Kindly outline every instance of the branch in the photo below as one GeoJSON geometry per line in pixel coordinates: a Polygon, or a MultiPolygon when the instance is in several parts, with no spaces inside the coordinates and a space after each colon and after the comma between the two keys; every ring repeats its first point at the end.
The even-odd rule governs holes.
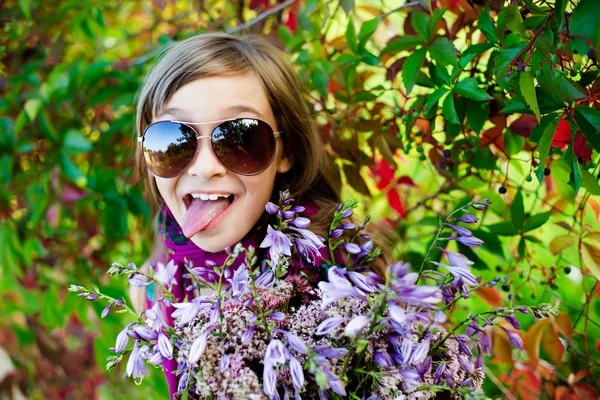
{"type": "Polygon", "coordinates": [[[417,6],[421,5],[421,1],[417,0],[418,1],[414,1],[406,3],[381,15],[380,19],[383,19],[393,13],[409,7],[417,6]]]}
{"type": "Polygon", "coordinates": [[[252,20],[238,26],[234,28],[228,29],[227,28],[226,32],[231,34],[238,33],[247,29],[253,25],[265,19],[269,16],[280,11],[284,8],[294,3],[297,0],[287,0],[282,3],[277,5],[262,13],[252,20]]]}

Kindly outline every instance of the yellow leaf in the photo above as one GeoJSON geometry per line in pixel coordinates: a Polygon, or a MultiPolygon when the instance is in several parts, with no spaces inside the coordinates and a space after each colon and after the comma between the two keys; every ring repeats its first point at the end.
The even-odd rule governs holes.
{"type": "Polygon", "coordinates": [[[508,335],[502,330],[499,327],[495,326],[493,327],[492,344],[492,354],[495,356],[494,359],[495,362],[500,362],[512,365],[513,361],[512,352],[513,347],[509,340],[508,335]]]}
{"type": "Polygon", "coordinates": [[[596,221],[599,222],[600,222],[600,203],[599,203],[595,200],[592,198],[588,198],[587,203],[592,209],[594,212],[596,217],[596,221]]]}
{"type": "Polygon", "coordinates": [[[583,268],[587,267],[599,281],[600,279],[600,249],[587,243],[583,243],[581,254],[583,262],[583,268]]]}
{"type": "Polygon", "coordinates": [[[502,307],[502,300],[500,295],[497,289],[488,287],[482,287],[474,291],[480,298],[493,307],[502,307]]]}
{"type": "Polygon", "coordinates": [[[563,251],[572,245],[575,241],[577,237],[566,235],[561,235],[554,238],[551,242],[549,246],[551,252],[555,255],[563,251]]]}
{"type": "Polygon", "coordinates": [[[564,347],[562,343],[559,339],[557,334],[551,326],[547,324],[547,328],[543,330],[543,334],[541,338],[541,345],[544,351],[548,356],[552,360],[556,366],[560,367],[562,357],[564,353],[564,347]]]}
{"type": "Polygon", "coordinates": [[[553,317],[552,320],[554,324],[555,328],[559,332],[564,336],[569,339],[571,339],[573,330],[572,323],[571,319],[567,313],[561,312],[557,317],[553,317]]]}
{"type": "Polygon", "coordinates": [[[548,328],[549,324],[549,319],[542,319],[530,327],[525,334],[525,340],[524,347],[528,354],[531,360],[537,362],[539,359],[539,353],[541,341],[544,331],[548,328]]]}
{"type": "Polygon", "coordinates": [[[585,234],[584,239],[589,239],[594,241],[600,244],[600,232],[596,231],[592,232],[589,232],[586,236],[585,234]]]}

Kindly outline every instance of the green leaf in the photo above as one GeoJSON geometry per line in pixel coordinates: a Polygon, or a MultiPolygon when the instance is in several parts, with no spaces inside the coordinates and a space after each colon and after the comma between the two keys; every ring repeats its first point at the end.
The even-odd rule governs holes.
{"type": "Polygon", "coordinates": [[[433,70],[433,76],[435,76],[436,80],[440,82],[441,84],[450,85],[451,81],[450,76],[446,68],[442,66],[438,66],[433,63],[430,63],[430,71],[433,70]]]}
{"type": "Polygon", "coordinates": [[[433,59],[443,66],[448,65],[456,65],[458,60],[457,53],[456,49],[453,44],[449,39],[442,37],[435,39],[433,44],[429,48],[429,53],[433,59]]]}
{"type": "Polygon", "coordinates": [[[584,106],[580,106],[575,109],[575,119],[584,136],[596,151],[600,152],[600,112],[590,107],[584,106]]]}
{"type": "Polygon", "coordinates": [[[539,144],[538,149],[539,164],[541,168],[545,167],[547,158],[551,147],[552,141],[554,137],[558,124],[556,121],[551,122],[545,129],[539,144]]]}
{"type": "Polygon", "coordinates": [[[40,110],[42,106],[42,101],[39,99],[30,99],[25,102],[24,109],[30,121],[34,121],[36,119],[37,115],[40,110]]]}
{"type": "Polygon", "coordinates": [[[75,129],[70,129],[65,136],[63,144],[63,149],[68,153],[79,153],[88,151],[92,148],[92,144],[80,131],[75,129]]]}
{"type": "Polygon", "coordinates": [[[563,159],[566,164],[571,169],[569,177],[568,185],[577,193],[583,182],[580,165],[573,153],[573,147],[569,146],[563,154],[563,159]]]}
{"type": "Polygon", "coordinates": [[[497,235],[504,236],[513,236],[518,234],[521,232],[510,222],[500,222],[487,226],[487,227],[491,232],[497,235]]]}
{"type": "Polygon", "coordinates": [[[427,114],[429,114],[433,108],[437,106],[438,103],[442,96],[444,96],[448,91],[449,90],[445,87],[439,87],[432,93],[428,96],[428,99],[426,104],[424,113],[427,119],[427,114]]]}
{"type": "Polygon", "coordinates": [[[505,9],[506,25],[514,32],[519,32],[523,36],[527,34],[525,28],[518,3],[515,4],[505,9]]]}
{"type": "Polygon", "coordinates": [[[358,53],[358,47],[356,33],[354,25],[354,22],[352,17],[350,17],[347,24],[345,35],[348,46],[353,53],[358,53]]]}
{"type": "Polygon", "coordinates": [[[346,14],[347,15],[349,15],[352,10],[353,9],[355,4],[355,0],[340,0],[340,5],[346,14]]]}
{"type": "Polygon", "coordinates": [[[503,142],[508,155],[513,156],[519,153],[523,149],[525,142],[525,138],[519,135],[515,134],[509,129],[504,132],[503,142]]]}
{"type": "Polygon", "coordinates": [[[479,238],[484,241],[482,247],[490,252],[499,256],[504,259],[505,258],[504,251],[504,247],[501,242],[497,235],[490,232],[479,229],[473,229],[472,232],[475,237],[479,238]]]}
{"type": "Polygon", "coordinates": [[[600,41],[598,28],[600,25],[600,2],[596,0],[580,0],[573,12],[570,20],[569,25],[571,35],[583,37],[574,37],[570,38],[570,44],[573,40],[576,49],[581,54],[587,54],[590,49],[588,43],[582,38],[587,38],[593,45],[597,53],[600,53],[600,41]]]}
{"type": "Polygon", "coordinates": [[[434,10],[427,22],[427,36],[429,41],[434,37],[436,32],[437,32],[437,28],[445,13],[448,10],[444,8],[438,8],[434,10]]]}
{"type": "Polygon", "coordinates": [[[471,162],[474,167],[479,169],[488,170],[497,170],[498,168],[496,164],[496,157],[490,150],[488,146],[484,148],[478,148],[471,162]]]}
{"type": "Polygon", "coordinates": [[[413,35],[403,35],[395,38],[389,41],[385,47],[381,52],[381,54],[392,53],[397,53],[401,51],[411,50],[425,43],[423,39],[413,35]]]}
{"type": "Polygon", "coordinates": [[[21,10],[21,11],[27,20],[31,20],[32,18],[31,13],[31,9],[30,0],[19,0],[18,3],[21,10]]]}
{"type": "Polygon", "coordinates": [[[62,171],[65,176],[74,182],[79,186],[84,186],[86,181],[85,176],[79,169],[70,159],[66,154],[61,154],[60,158],[61,168],[62,171]]]}
{"type": "Polygon", "coordinates": [[[583,182],[582,186],[591,194],[594,195],[600,195],[600,185],[597,179],[595,179],[593,175],[587,170],[585,169],[581,169],[581,171],[583,182]]]}
{"type": "Polygon", "coordinates": [[[506,105],[500,112],[504,114],[523,113],[528,113],[529,109],[523,98],[518,96],[514,95],[509,101],[506,105]]]}
{"type": "Polygon", "coordinates": [[[465,108],[467,120],[468,125],[477,133],[479,134],[482,130],[486,121],[488,120],[490,111],[489,103],[483,103],[468,99],[463,99],[465,102],[465,108]]]}
{"type": "Polygon", "coordinates": [[[498,41],[495,31],[495,26],[492,20],[488,4],[486,2],[484,9],[480,12],[478,20],[478,26],[480,30],[484,35],[489,42],[496,44],[498,41]]]}
{"type": "Polygon", "coordinates": [[[520,72],[520,84],[521,92],[524,98],[531,109],[534,113],[538,121],[540,121],[540,111],[536,95],[535,86],[533,75],[531,72],[520,72]]]}
{"type": "Polygon", "coordinates": [[[524,210],[523,197],[520,189],[518,191],[513,200],[510,208],[511,220],[512,223],[517,229],[522,230],[524,223],[524,210]]]}
{"type": "Polygon", "coordinates": [[[486,93],[483,89],[479,88],[477,81],[473,78],[468,78],[459,82],[454,86],[453,91],[463,96],[474,100],[481,101],[485,101],[494,99],[486,93]]]}
{"type": "Polygon", "coordinates": [[[426,49],[422,48],[412,53],[406,60],[403,66],[402,71],[402,77],[404,85],[408,94],[411,92],[416,80],[417,73],[421,68],[424,62],[426,53],[426,49]]]}
{"type": "Polygon", "coordinates": [[[468,47],[463,53],[463,55],[470,54],[475,54],[475,56],[478,56],[482,54],[486,51],[490,49],[494,48],[494,45],[490,43],[479,43],[477,44],[473,44],[468,47]]]}
{"type": "Polygon", "coordinates": [[[358,46],[360,52],[365,46],[367,41],[369,40],[376,30],[382,18],[378,17],[364,22],[361,27],[358,36],[359,41],[358,46]]]}
{"type": "Polygon", "coordinates": [[[460,124],[460,120],[456,111],[453,97],[451,92],[446,97],[443,102],[443,113],[445,118],[450,122],[454,124],[460,124]]]}
{"type": "Polygon", "coordinates": [[[524,232],[528,232],[537,228],[538,228],[546,223],[551,215],[552,215],[552,212],[546,212],[544,213],[540,213],[529,217],[525,223],[524,230],[524,232]]]}
{"type": "MultiPolygon", "coordinates": [[[[562,26],[564,18],[564,15],[566,8],[568,0],[555,0],[554,9],[554,15],[556,19],[557,25],[559,31],[562,30],[562,26]]],[[[568,25],[572,26],[572,22],[568,25]]]]}
{"type": "Polygon", "coordinates": [[[431,39],[428,35],[428,29],[427,27],[429,19],[429,16],[422,12],[419,11],[411,13],[412,25],[413,29],[417,32],[418,36],[425,41],[429,41],[431,39]]]}

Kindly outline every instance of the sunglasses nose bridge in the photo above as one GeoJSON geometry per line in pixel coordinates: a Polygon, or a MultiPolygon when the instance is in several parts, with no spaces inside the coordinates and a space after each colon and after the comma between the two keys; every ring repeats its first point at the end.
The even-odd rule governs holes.
{"type": "Polygon", "coordinates": [[[219,160],[217,156],[214,152],[210,142],[201,145],[200,139],[210,139],[211,135],[196,135],[198,142],[196,152],[194,159],[187,168],[187,173],[191,175],[195,175],[206,181],[210,180],[216,176],[222,176],[226,174],[227,170],[223,164],[219,160]]]}

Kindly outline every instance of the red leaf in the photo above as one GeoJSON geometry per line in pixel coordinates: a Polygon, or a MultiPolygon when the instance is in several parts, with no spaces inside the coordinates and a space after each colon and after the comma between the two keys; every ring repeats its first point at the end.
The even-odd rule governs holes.
{"type": "Polygon", "coordinates": [[[386,194],[389,204],[400,217],[405,217],[406,215],[403,204],[402,203],[399,194],[395,188],[391,188],[386,194]]]}
{"type": "Polygon", "coordinates": [[[570,143],[571,137],[571,127],[569,122],[564,119],[562,119],[559,123],[556,130],[555,134],[553,138],[552,145],[554,147],[564,148],[570,143]]]}
{"type": "Polygon", "coordinates": [[[298,25],[297,14],[298,10],[296,9],[299,7],[292,7],[287,14],[287,19],[285,23],[283,24],[286,26],[290,29],[292,33],[295,33],[296,27],[298,25]]]}
{"type": "Polygon", "coordinates": [[[531,130],[537,125],[537,120],[535,116],[527,115],[522,115],[510,125],[510,128],[513,133],[517,134],[526,138],[529,138],[531,134],[531,130]]]}
{"type": "Polygon", "coordinates": [[[416,187],[416,185],[412,179],[408,176],[405,175],[398,178],[396,182],[399,185],[403,184],[409,186],[416,187]]]}
{"type": "Polygon", "coordinates": [[[383,159],[378,163],[377,163],[371,167],[371,172],[374,177],[377,181],[377,188],[382,189],[386,188],[392,181],[394,177],[394,169],[389,165],[385,159],[383,159]]]}
{"type": "Polygon", "coordinates": [[[403,65],[407,58],[403,57],[395,61],[392,65],[387,68],[386,75],[386,79],[393,82],[395,78],[395,77],[401,70],[403,65]]]}
{"type": "Polygon", "coordinates": [[[497,289],[488,287],[482,287],[474,291],[480,298],[493,307],[502,307],[502,300],[500,295],[497,289]]]}
{"type": "Polygon", "coordinates": [[[587,143],[586,139],[581,132],[578,131],[573,145],[573,151],[574,155],[580,158],[582,163],[588,163],[591,159],[592,153],[592,149],[587,147],[587,143]]]}

